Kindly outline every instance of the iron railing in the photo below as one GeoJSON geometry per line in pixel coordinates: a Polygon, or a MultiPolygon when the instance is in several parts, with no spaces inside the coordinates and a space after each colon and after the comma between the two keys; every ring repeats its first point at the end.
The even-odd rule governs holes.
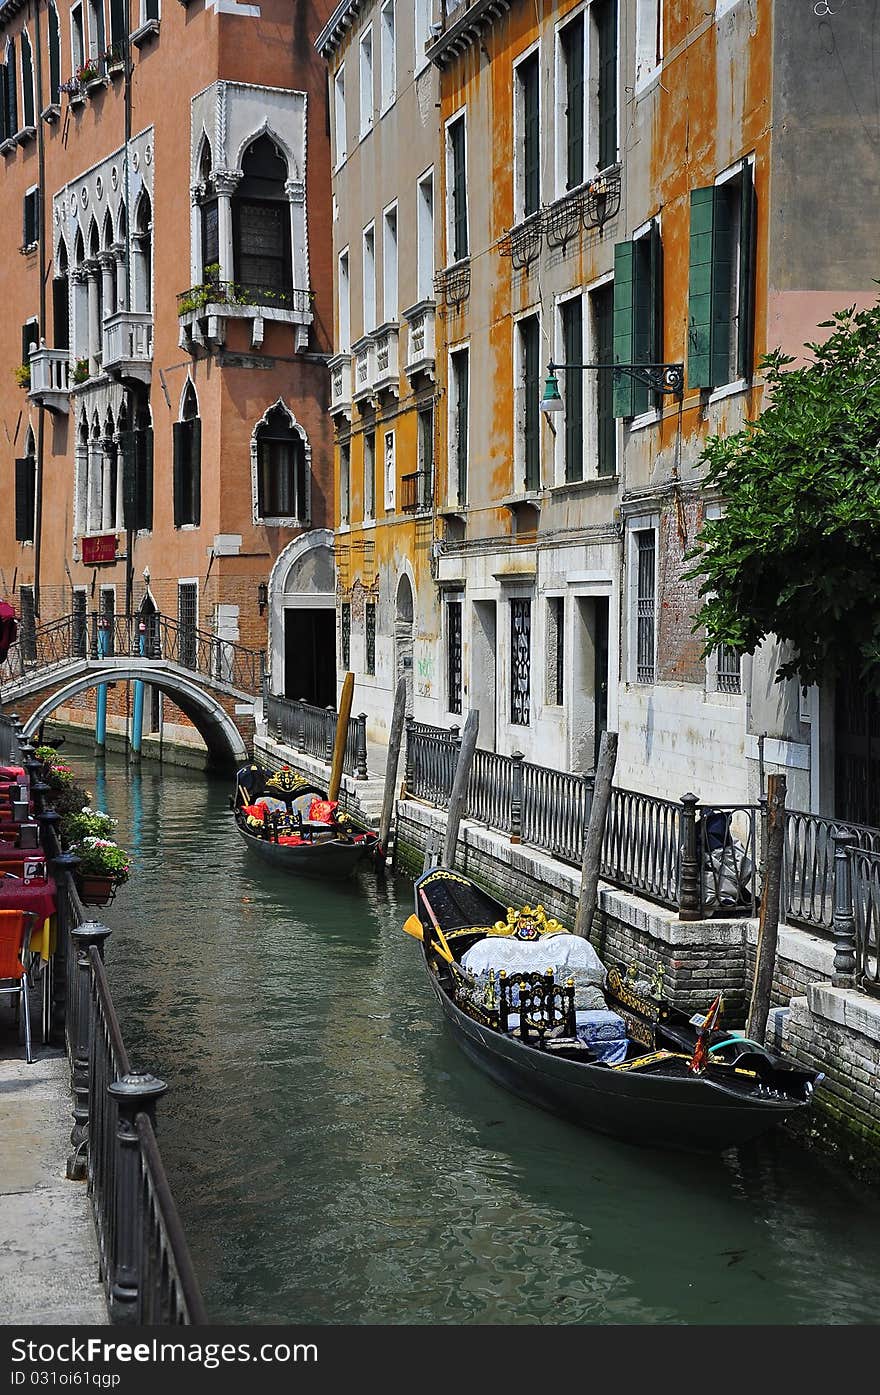
{"type": "Polygon", "coordinates": [[[855,986],[873,995],[880,996],[880,852],[861,847],[849,846],[848,857],[851,873],[854,920],[854,974],[855,986]]]}
{"type": "MultiPolygon", "coordinates": [[[[296,750],[329,764],[332,758],[336,734],[338,715],[334,707],[322,708],[305,702],[269,693],[263,699],[268,729],[274,738],[296,750]]],[[[368,774],[366,731],[367,714],[350,717],[347,730],[343,770],[358,779],[366,779],[368,774]]]]}
{"type": "Polygon", "coordinates": [[[786,814],[786,843],[783,888],[783,914],[789,923],[826,933],[831,931],[833,920],[834,832],[851,835],[856,847],[864,851],[880,854],[880,829],[829,818],[796,810],[788,810],[786,814]]]}
{"type": "Polygon", "coordinates": [[[262,692],[266,654],[161,614],[118,613],[110,614],[93,611],[88,614],[72,614],[36,627],[26,644],[20,639],[11,646],[0,676],[3,685],[25,678],[38,671],[85,657],[93,659],[134,656],[177,663],[214,682],[224,683],[241,692],[258,695],[262,692]]]}
{"type": "Polygon", "coordinates": [[[604,835],[600,867],[602,878],[621,888],[633,891],[665,906],[677,907],[679,903],[682,807],[678,803],[631,791],[617,788],[612,790],[604,835]]]}

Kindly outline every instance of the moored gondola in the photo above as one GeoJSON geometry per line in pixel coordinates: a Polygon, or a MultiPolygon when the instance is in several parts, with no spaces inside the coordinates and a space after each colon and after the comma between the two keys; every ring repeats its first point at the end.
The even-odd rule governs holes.
{"type": "Polygon", "coordinates": [[[598,1132],[643,1145],[701,1151],[718,1150],[745,1142],[806,1108],[822,1075],[801,1068],[786,1058],[717,1025],[722,1000],[718,996],[706,1014],[690,1017],[668,1004],[658,992],[605,969],[587,941],[568,935],[538,907],[512,911],[459,872],[441,866],[422,874],[415,886],[416,909],[404,928],[421,941],[429,981],[457,1041],[471,1061],[501,1085],[534,1104],[598,1132]]]}
{"type": "Polygon", "coordinates": [[[273,773],[254,764],[237,771],[235,793],[231,800],[236,826],[247,847],[263,860],[284,870],[304,875],[337,879],[350,876],[358,865],[375,847],[377,834],[357,828],[339,808],[337,801],[328,799],[326,792],[287,767],[273,773]]]}

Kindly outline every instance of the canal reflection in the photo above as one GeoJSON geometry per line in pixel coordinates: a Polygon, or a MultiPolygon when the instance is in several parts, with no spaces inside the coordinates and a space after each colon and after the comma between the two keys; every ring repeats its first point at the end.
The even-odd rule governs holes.
{"type": "Polygon", "coordinates": [[[518,1101],[475,1071],[446,1034],[423,976],[416,947],[399,929],[410,908],[411,884],[362,871],[351,883],[311,884],[252,861],[234,830],[224,781],[146,762],[140,772],[111,755],[99,765],[69,744],[64,749],[80,778],[119,821],[118,838],[134,852],[135,871],[104,918],[115,929],[107,951],[108,971],[132,1061],[161,1075],[171,1086],[159,1109],[159,1140],[213,1321],[232,1323],[675,1323],[702,1324],[877,1323],[880,1319],[880,1202],[862,1195],[843,1170],[804,1152],[782,1132],[718,1157],[700,1158],[643,1150],[592,1135],[518,1101]]]}

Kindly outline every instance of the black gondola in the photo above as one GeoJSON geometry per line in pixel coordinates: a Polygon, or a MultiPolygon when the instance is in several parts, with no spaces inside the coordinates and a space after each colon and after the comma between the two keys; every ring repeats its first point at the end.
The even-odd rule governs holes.
{"type": "Polygon", "coordinates": [[[494,933],[536,940],[543,915],[526,908],[517,916],[465,876],[442,866],[422,874],[415,886],[416,913],[404,928],[421,940],[429,981],[458,1043],[470,1060],[497,1082],[532,1103],[590,1129],[638,1144],[694,1151],[718,1150],[742,1143],[809,1106],[815,1086],[823,1077],[764,1047],[714,1026],[720,997],[701,1023],[610,970],[604,982],[605,1007],[622,1019],[621,1060],[610,1064],[579,1021],[590,1013],[576,1013],[574,981],[555,982],[552,973],[511,973],[477,978],[462,969],[460,960],[475,943],[494,933]]]}
{"type": "Polygon", "coordinates": [[[284,870],[304,875],[337,879],[351,875],[359,862],[373,851],[377,841],[376,833],[358,828],[337,808],[336,801],[328,801],[327,792],[286,767],[274,773],[254,764],[237,771],[235,793],[231,800],[236,826],[247,847],[265,861],[284,870]]]}

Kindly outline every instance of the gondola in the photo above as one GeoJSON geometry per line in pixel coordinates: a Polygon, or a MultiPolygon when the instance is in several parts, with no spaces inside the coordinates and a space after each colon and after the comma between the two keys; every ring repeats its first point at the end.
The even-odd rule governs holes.
{"type": "Polygon", "coordinates": [[[297,874],[336,879],[351,876],[359,862],[373,851],[377,841],[376,833],[357,828],[338,808],[337,802],[328,800],[326,792],[287,767],[273,773],[254,764],[237,771],[236,790],[230,801],[237,829],[249,849],[271,865],[297,874]]]}
{"type": "Polygon", "coordinates": [[[703,1152],[739,1145],[809,1107],[814,1088],[823,1077],[735,1033],[717,1027],[722,1002],[719,995],[706,1013],[689,1016],[662,999],[662,990],[606,969],[587,942],[569,935],[540,908],[508,909],[464,875],[441,866],[425,872],[415,884],[415,913],[403,927],[421,942],[429,981],[457,1042],[471,1061],[498,1083],[535,1105],[597,1132],[642,1145],[703,1152]],[[587,953],[599,970],[546,971],[546,966],[568,955],[579,963],[587,953]],[[539,971],[494,970],[493,963],[515,964],[524,943],[539,971]],[[598,979],[603,979],[600,999],[596,997],[598,979]]]}

